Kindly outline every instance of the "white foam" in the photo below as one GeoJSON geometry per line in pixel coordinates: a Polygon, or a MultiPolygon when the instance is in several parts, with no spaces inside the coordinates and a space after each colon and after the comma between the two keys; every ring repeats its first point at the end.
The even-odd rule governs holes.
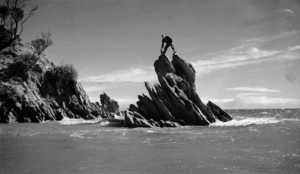
{"type": "Polygon", "coordinates": [[[300,155],[298,154],[292,153],[294,154],[287,154],[282,156],[281,158],[287,158],[285,157],[294,158],[300,158],[300,155]]]}
{"type": "Polygon", "coordinates": [[[76,133],[72,133],[70,136],[74,138],[78,138],[83,139],[84,138],[83,133],[75,132],[76,133]]]}
{"type": "Polygon", "coordinates": [[[60,124],[65,125],[69,125],[84,124],[88,124],[97,123],[101,121],[102,119],[85,120],[83,119],[73,119],[65,118],[62,120],[57,122],[60,124]]]}
{"type": "Polygon", "coordinates": [[[255,125],[272,124],[280,122],[281,121],[274,118],[243,118],[245,119],[237,120],[232,120],[228,122],[223,122],[217,121],[217,122],[210,125],[211,126],[218,126],[222,127],[229,126],[235,127],[233,126],[244,126],[255,125]]]}

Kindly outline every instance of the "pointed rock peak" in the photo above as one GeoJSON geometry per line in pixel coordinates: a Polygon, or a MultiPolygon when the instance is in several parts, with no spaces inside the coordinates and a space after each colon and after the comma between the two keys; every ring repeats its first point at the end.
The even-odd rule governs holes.
{"type": "Polygon", "coordinates": [[[175,70],[173,66],[165,55],[160,55],[158,59],[158,60],[155,61],[154,65],[156,73],[160,73],[164,76],[167,73],[175,73],[175,70]]]}

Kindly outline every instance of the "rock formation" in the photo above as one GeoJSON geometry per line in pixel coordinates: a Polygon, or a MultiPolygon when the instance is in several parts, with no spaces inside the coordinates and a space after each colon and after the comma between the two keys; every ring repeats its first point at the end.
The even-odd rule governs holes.
{"type": "Polygon", "coordinates": [[[118,115],[120,114],[118,102],[116,100],[112,99],[105,93],[104,93],[100,95],[100,101],[102,105],[102,106],[108,113],[109,114],[118,114],[118,115]]]}
{"type": "Polygon", "coordinates": [[[159,84],[155,84],[153,88],[147,81],[145,85],[150,97],[143,94],[138,96],[137,106],[132,104],[130,105],[129,109],[125,113],[124,127],[151,127],[155,126],[162,127],[178,127],[182,125],[190,125],[205,126],[215,122],[218,120],[225,122],[230,120],[233,118],[210,100],[207,105],[204,104],[196,92],[195,80],[196,78],[196,72],[192,65],[186,62],[177,55],[174,54],[172,62],[170,62],[166,56],[162,55],[155,61],[154,65],[158,78],[159,84]]]}
{"type": "MultiPolygon", "coordinates": [[[[47,73],[56,66],[43,55],[30,70],[24,72],[19,70],[23,66],[17,67],[11,65],[19,65],[15,63],[18,62],[24,54],[31,54],[33,51],[31,45],[21,44],[14,49],[16,50],[4,49],[0,52],[0,123],[21,122],[41,122],[49,120],[60,120],[64,118],[76,118],[91,119],[99,117],[111,117],[111,106],[101,106],[98,102],[94,103],[90,101],[80,83],[75,80],[70,80],[66,81],[63,75],[55,78],[47,73]]],[[[114,102],[113,112],[118,111],[118,105],[114,102]]]]}

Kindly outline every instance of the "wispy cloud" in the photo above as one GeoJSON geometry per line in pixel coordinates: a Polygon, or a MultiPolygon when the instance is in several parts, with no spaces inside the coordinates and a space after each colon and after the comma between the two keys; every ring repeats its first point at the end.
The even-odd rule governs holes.
{"type": "Polygon", "coordinates": [[[289,47],[288,49],[289,51],[293,51],[300,50],[300,45],[296,45],[296,46],[289,47]]]}
{"type": "Polygon", "coordinates": [[[131,104],[137,104],[135,103],[139,100],[138,99],[137,97],[127,96],[120,96],[116,98],[115,99],[118,103],[120,107],[120,110],[124,110],[130,107],[128,106],[131,104]]]}
{"type": "Polygon", "coordinates": [[[194,59],[198,59],[198,61],[191,62],[196,70],[198,76],[212,72],[212,71],[227,68],[231,68],[249,64],[259,63],[263,61],[268,61],[289,60],[300,59],[299,54],[295,52],[300,49],[299,45],[292,46],[286,49],[279,50],[273,49],[263,49],[261,48],[264,43],[272,41],[278,39],[289,37],[299,33],[298,29],[290,32],[285,32],[278,35],[258,38],[256,38],[244,41],[242,44],[236,47],[229,49],[212,53],[207,54],[197,57],[192,58],[194,59]]]}
{"type": "Polygon", "coordinates": [[[246,93],[238,93],[234,98],[216,99],[211,99],[211,102],[212,101],[224,108],[240,108],[238,109],[245,108],[249,108],[247,109],[256,108],[276,108],[280,107],[289,108],[299,108],[300,106],[300,99],[298,98],[294,98],[274,97],[269,97],[265,95],[261,94],[253,93],[254,94],[246,93]]]}
{"type": "Polygon", "coordinates": [[[136,97],[124,96],[122,96],[114,99],[117,101],[119,102],[117,103],[128,104],[129,107],[129,104],[135,104],[138,100],[138,98],[136,97]]]}
{"type": "Polygon", "coordinates": [[[267,59],[278,55],[282,53],[282,51],[278,50],[266,50],[260,49],[256,47],[243,46],[239,46],[239,47],[234,48],[220,52],[210,54],[199,57],[198,61],[192,63],[195,69],[196,69],[197,75],[201,75],[209,73],[214,70],[217,70],[226,68],[230,68],[244,65],[249,64],[257,63],[267,59]]]}
{"type": "Polygon", "coordinates": [[[89,93],[90,92],[101,92],[107,89],[111,89],[118,88],[125,86],[129,85],[128,84],[128,82],[101,82],[85,81],[81,81],[82,84],[84,89],[85,89],[85,91],[89,93]]]}
{"type": "Polygon", "coordinates": [[[281,92],[280,90],[272,89],[270,89],[262,87],[235,87],[233,88],[228,88],[225,90],[234,91],[247,91],[262,92],[271,92],[276,93],[281,92]]]}
{"type": "Polygon", "coordinates": [[[93,76],[91,76],[80,79],[80,81],[85,82],[137,82],[152,81],[156,80],[156,75],[155,75],[153,67],[149,67],[143,66],[145,67],[140,67],[134,68],[124,69],[112,72],[113,73],[109,73],[93,76]]]}
{"type": "Polygon", "coordinates": [[[90,96],[89,97],[90,101],[95,102],[100,102],[100,97],[90,96]]]}
{"type": "Polygon", "coordinates": [[[293,31],[288,31],[280,33],[280,34],[268,36],[260,37],[253,38],[242,41],[242,44],[245,45],[253,45],[253,44],[255,45],[267,42],[276,40],[292,36],[296,35],[300,33],[300,30],[291,30],[293,31]]]}

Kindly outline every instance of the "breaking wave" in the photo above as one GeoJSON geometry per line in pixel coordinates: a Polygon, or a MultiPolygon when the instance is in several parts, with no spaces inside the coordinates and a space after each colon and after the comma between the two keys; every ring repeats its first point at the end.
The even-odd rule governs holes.
{"type": "Polygon", "coordinates": [[[228,126],[232,127],[239,126],[259,125],[270,124],[278,123],[282,121],[284,121],[274,118],[243,118],[245,119],[235,120],[235,119],[228,122],[222,122],[218,121],[209,126],[219,126],[224,127],[228,126]]]}
{"type": "Polygon", "coordinates": [[[60,124],[65,125],[70,125],[85,124],[92,124],[100,122],[102,119],[85,120],[83,119],[73,119],[65,118],[62,120],[57,122],[60,124]]]}

